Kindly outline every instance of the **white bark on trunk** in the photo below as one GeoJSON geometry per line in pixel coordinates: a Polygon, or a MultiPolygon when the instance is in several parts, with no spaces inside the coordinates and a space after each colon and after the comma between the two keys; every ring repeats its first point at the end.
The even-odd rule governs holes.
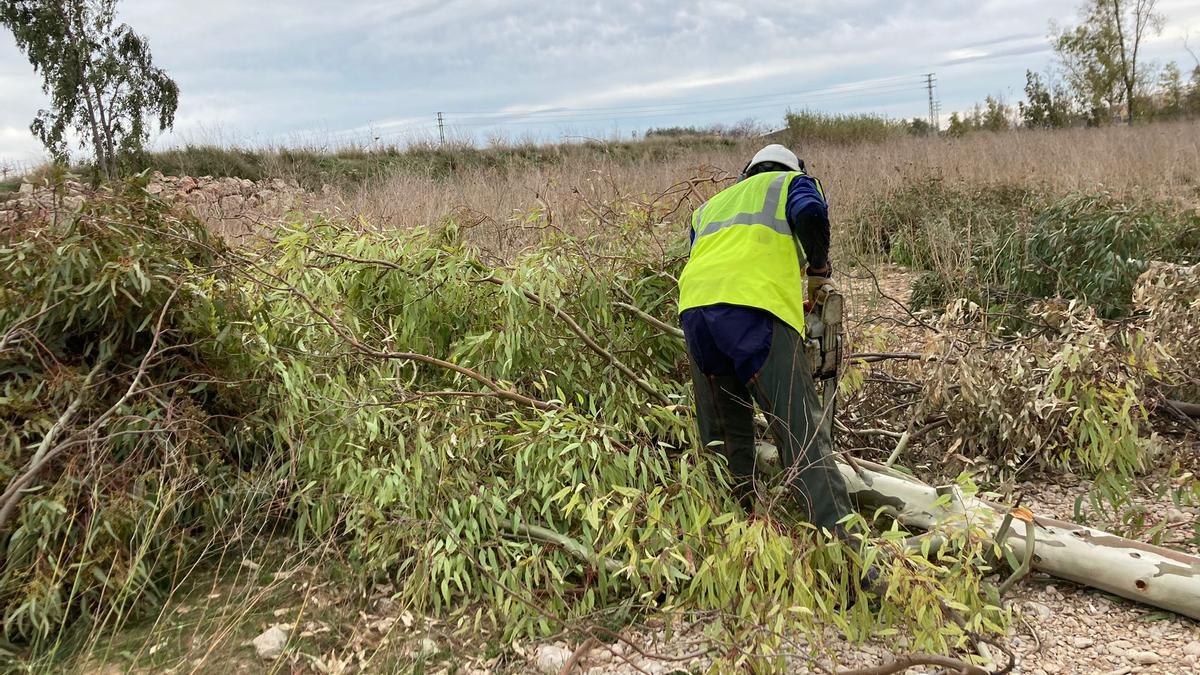
{"type": "MultiPolygon", "coordinates": [[[[1013,518],[1007,542],[1018,558],[1023,558],[1030,529],[1034,538],[1033,568],[1051,575],[1200,620],[1200,557],[1116,536],[1103,531],[1038,516],[1032,524],[1013,518]]],[[[934,487],[878,465],[858,461],[860,472],[843,462],[838,465],[850,491],[862,505],[874,508],[886,505],[896,508],[902,523],[910,528],[929,529],[937,526],[954,528],[975,525],[995,534],[1007,512],[1006,508],[975,498],[966,498],[955,487],[934,487]],[[952,496],[945,506],[934,504],[943,493],[952,496]]]]}

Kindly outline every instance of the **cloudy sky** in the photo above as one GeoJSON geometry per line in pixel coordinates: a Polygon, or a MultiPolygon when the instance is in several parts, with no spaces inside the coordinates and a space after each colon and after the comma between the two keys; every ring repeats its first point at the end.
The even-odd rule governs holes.
{"type": "MultiPolygon", "coordinates": [[[[490,137],[556,139],[566,136],[625,136],[652,126],[735,122],[750,117],[775,126],[788,108],[838,112],[873,111],[900,118],[928,114],[922,73],[935,72],[943,110],[965,109],[988,94],[1001,94],[1011,103],[1020,98],[1026,67],[1045,72],[1053,63],[1046,36],[1051,22],[1071,22],[1079,0],[847,0],[823,3],[782,0],[743,2],[672,0],[341,0],[208,0],[202,3],[167,0],[123,0],[120,17],[149,38],[156,61],[178,81],[182,94],[174,132],[154,140],[159,145],[198,142],[257,145],[394,142],[437,137],[436,112],[444,111],[448,135],[485,141],[490,137]]],[[[7,31],[0,29],[0,161],[33,161],[43,156],[27,125],[45,101],[37,78],[7,31]]],[[[1193,64],[1183,45],[1187,33],[1200,52],[1200,1],[1159,0],[1159,8],[1168,18],[1167,30],[1147,47],[1150,58],[1193,64]]]]}

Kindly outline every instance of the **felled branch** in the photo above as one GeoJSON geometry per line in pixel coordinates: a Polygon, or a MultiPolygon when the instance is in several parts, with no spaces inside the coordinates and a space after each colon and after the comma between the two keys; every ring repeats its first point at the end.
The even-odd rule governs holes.
{"type": "Polygon", "coordinates": [[[0,532],[4,532],[20,500],[24,490],[32,481],[47,461],[57,454],[54,444],[61,433],[72,421],[85,400],[91,395],[91,387],[94,376],[107,365],[107,360],[99,359],[81,383],[75,396],[44,436],[37,447],[24,472],[19,476],[14,478],[0,497],[0,532]]]}
{"type": "Polygon", "coordinates": [[[557,545],[584,563],[597,566],[601,564],[611,573],[618,571],[624,567],[617,561],[597,556],[590,552],[586,546],[567,536],[552,530],[542,527],[525,523],[518,523],[510,520],[499,523],[506,534],[517,534],[546,543],[557,545]]]}
{"type": "MultiPolygon", "coordinates": [[[[549,310],[558,318],[594,352],[606,360],[648,395],[664,406],[668,406],[673,403],[670,399],[641,378],[630,368],[602,346],[591,336],[568,314],[556,305],[544,299],[535,293],[524,289],[518,289],[521,294],[531,301],[549,310]]],[[[505,281],[494,276],[489,276],[479,280],[503,286],[505,281]]]]}
{"type": "Polygon", "coordinates": [[[1200,404],[1191,403],[1182,401],[1168,400],[1163,401],[1169,406],[1182,414],[1195,419],[1200,419],[1200,404]]]}
{"type": "Polygon", "coordinates": [[[939,428],[948,424],[948,420],[944,418],[936,421],[914,430],[911,426],[902,433],[896,446],[885,462],[886,466],[891,467],[912,441],[917,439],[933,430],[939,428]]]}
{"type": "Polygon", "coordinates": [[[595,637],[589,637],[574,650],[570,657],[558,672],[558,675],[569,675],[573,671],[575,667],[599,642],[595,637]]]}
{"type": "MultiPolygon", "coordinates": [[[[548,402],[541,401],[504,387],[497,382],[477,371],[435,357],[413,352],[398,352],[375,349],[363,343],[329,314],[320,308],[309,296],[277,274],[271,272],[251,260],[243,258],[238,261],[253,268],[279,284],[279,289],[288,291],[301,301],[309,310],[323,321],[348,345],[361,354],[375,358],[415,362],[436,366],[462,375],[482,385],[489,390],[493,396],[541,410],[562,410],[561,406],[548,402]]],[[[258,283],[269,286],[260,279],[253,279],[258,283]]]]}
{"type": "MultiPolygon", "coordinates": [[[[13,480],[0,498],[0,533],[5,532],[9,521],[13,516],[26,488],[44,467],[68,446],[64,445],[52,446],[58,435],[73,417],[90,390],[92,378],[108,363],[104,358],[97,362],[84,381],[75,399],[43,439],[24,473],[13,480]]],[[[147,372],[150,363],[159,353],[158,346],[161,341],[166,314],[181,289],[177,286],[163,304],[158,316],[150,346],[141,360],[137,371],[124,394],[103,413],[91,422],[85,431],[89,432],[98,428],[134,395],[147,372]]]]}
{"type": "MultiPolygon", "coordinates": [[[[1048,518],[1034,516],[1031,523],[1014,518],[1010,538],[1014,554],[1031,558],[1033,568],[1054,576],[1112,593],[1131,600],[1151,605],[1193,618],[1200,618],[1200,557],[1169,549],[1127,539],[1102,531],[1048,518]]],[[[869,463],[858,460],[858,471],[846,464],[838,465],[849,489],[858,502],[868,507],[891,506],[898,512],[900,521],[909,527],[925,530],[937,528],[963,529],[970,524],[992,529],[1000,523],[1008,509],[961,493],[953,488],[936,488],[904,474],[880,472],[869,463]],[[946,503],[938,498],[947,491],[955,496],[946,503]]]]}
{"type": "Polygon", "coordinates": [[[658,329],[669,335],[681,339],[685,338],[682,330],[678,328],[665,323],[650,314],[631,304],[622,302],[615,302],[614,306],[633,314],[658,329]]]}

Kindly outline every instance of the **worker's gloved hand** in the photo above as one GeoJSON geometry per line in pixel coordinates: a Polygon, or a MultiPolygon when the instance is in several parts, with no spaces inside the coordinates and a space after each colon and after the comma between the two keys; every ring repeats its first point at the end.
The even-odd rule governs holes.
{"type": "Polygon", "coordinates": [[[807,279],[808,291],[808,299],[814,306],[823,304],[828,294],[838,289],[830,277],[809,275],[807,279]]]}

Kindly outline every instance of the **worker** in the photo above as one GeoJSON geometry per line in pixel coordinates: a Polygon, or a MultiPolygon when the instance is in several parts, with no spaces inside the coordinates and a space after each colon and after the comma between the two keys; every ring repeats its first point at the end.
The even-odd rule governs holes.
{"type": "Polygon", "coordinates": [[[699,430],[703,442],[726,456],[737,498],[747,510],[753,510],[755,453],[754,402],[762,408],[789,481],[788,488],[814,525],[830,533],[841,532],[837,522],[852,511],[848,491],[831,455],[831,440],[819,421],[823,412],[804,347],[804,277],[809,301],[834,288],[829,258],[830,230],[827,206],[821,182],[805,173],[804,165],[791,150],[774,143],[763,148],[746,165],[738,181],[700,206],[692,216],[690,257],[679,279],[679,309],[691,365],[699,430]]]}

